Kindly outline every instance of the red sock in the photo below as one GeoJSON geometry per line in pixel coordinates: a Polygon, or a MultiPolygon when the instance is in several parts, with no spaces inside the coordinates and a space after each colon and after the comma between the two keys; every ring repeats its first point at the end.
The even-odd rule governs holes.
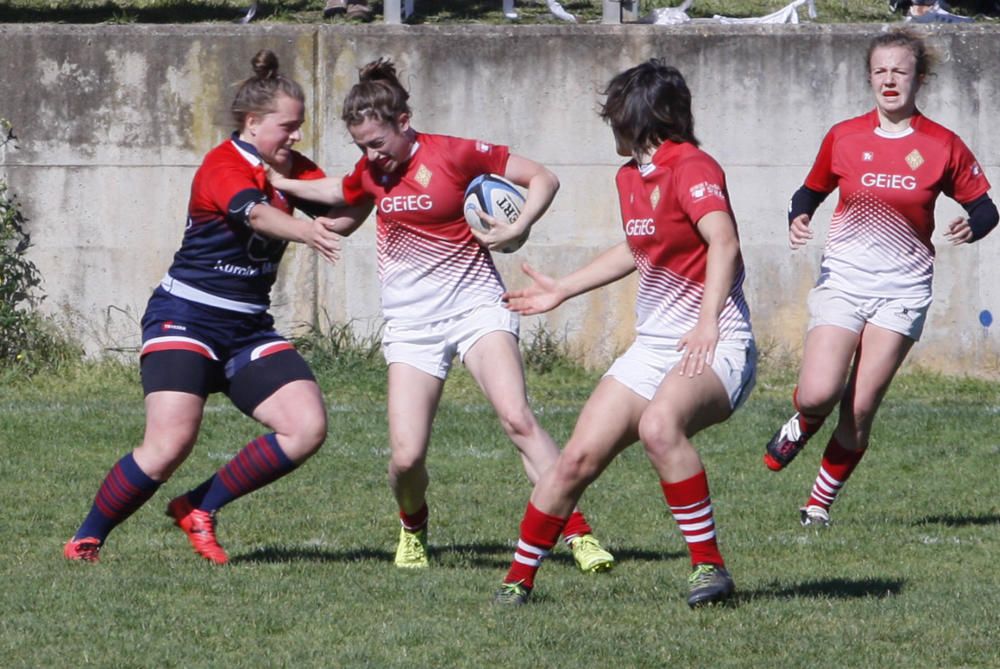
{"type": "Polygon", "coordinates": [[[535,575],[543,560],[555,545],[567,522],[566,518],[557,517],[542,512],[529,502],[520,526],[520,536],[512,564],[503,582],[510,583],[520,582],[527,588],[532,588],[535,575]]]}
{"type": "Polygon", "coordinates": [[[576,510],[570,516],[563,530],[563,539],[566,545],[570,545],[573,539],[588,534],[592,534],[592,529],[581,512],[576,510]]]}
{"type": "Polygon", "coordinates": [[[416,532],[427,527],[429,515],[429,510],[426,501],[421,508],[416,512],[412,514],[408,514],[400,508],[399,515],[403,528],[409,532],[416,532]]]}
{"type": "Polygon", "coordinates": [[[724,561],[718,548],[710,495],[706,473],[703,470],[688,479],[674,483],[660,482],[668,505],[674,518],[682,532],[690,553],[692,565],[707,563],[724,567],[724,561]]]}
{"type": "Polygon", "coordinates": [[[836,499],[840,491],[864,455],[865,450],[849,450],[842,447],[837,441],[835,437],[831,437],[823,456],[819,472],[815,480],[807,506],[819,506],[826,510],[830,508],[836,499]]]}
{"type": "Polygon", "coordinates": [[[826,416],[805,414],[799,406],[797,398],[797,385],[793,391],[792,401],[794,407],[799,416],[799,426],[801,433],[807,437],[811,436],[819,431],[825,421],[826,416]]]}

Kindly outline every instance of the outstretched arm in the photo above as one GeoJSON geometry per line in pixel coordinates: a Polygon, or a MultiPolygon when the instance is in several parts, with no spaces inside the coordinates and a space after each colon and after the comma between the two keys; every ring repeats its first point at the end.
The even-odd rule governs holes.
{"type": "Polygon", "coordinates": [[[521,268],[533,283],[524,289],[506,292],[503,297],[508,309],[526,315],[543,313],[552,310],[567,299],[613,282],[624,277],[635,270],[634,258],[626,243],[623,242],[607,250],[583,267],[560,279],[555,279],[535,270],[525,263],[521,268]]]}
{"type": "Polygon", "coordinates": [[[303,243],[313,249],[328,261],[334,263],[339,259],[341,235],[336,232],[333,226],[335,220],[324,217],[308,220],[299,219],[265,203],[254,205],[249,215],[249,224],[254,231],[264,236],[271,238],[303,243]]]}
{"type": "Polygon", "coordinates": [[[269,166],[267,172],[268,179],[275,188],[300,199],[332,206],[343,206],[345,202],[342,185],[342,177],[326,177],[319,179],[302,180],[287,178],[269,166]]]}

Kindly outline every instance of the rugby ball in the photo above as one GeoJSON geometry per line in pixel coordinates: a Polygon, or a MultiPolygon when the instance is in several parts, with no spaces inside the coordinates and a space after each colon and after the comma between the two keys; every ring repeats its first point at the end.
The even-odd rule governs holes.
{"type": "MultiPolygon", "coordinates": [[[[469,226],[484,233],[487,229],[476,212],[480,210],[508,224],[513,223],[518,217],[526,201],[515,185],[497,174],[485,174],[477,177],[469,184],[465,192],[464,207],[464,216],[469,226]]],[[[509,242],[498,250],[504,253],[511,253],[519,249],[528,240],[528,230],[522,236],[509,242]]]]}

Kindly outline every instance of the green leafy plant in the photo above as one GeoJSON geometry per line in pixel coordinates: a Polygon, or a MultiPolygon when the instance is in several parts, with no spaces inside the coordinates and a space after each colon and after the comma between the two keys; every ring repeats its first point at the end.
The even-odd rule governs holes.
{"type": "MultiPolygon", "coordinates": [[[[35,311],[44,297],[37,291],[42,279],[40,272],[26,254],[31,245],[30,235],[26,228],[26,221],[16,195],[11,192],[5,179],[0,178],[0,369],[19,369],[30,372],[69,358],[79,357],[78,349],[56,333],[54,328],[35,311]]],[[[9,121],[0,117],[0,149],[15,145],[16,137],[9,121]]]]}

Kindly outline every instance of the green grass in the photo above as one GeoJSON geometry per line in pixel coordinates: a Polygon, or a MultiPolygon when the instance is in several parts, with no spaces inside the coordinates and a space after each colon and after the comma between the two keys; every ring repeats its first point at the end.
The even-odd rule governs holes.
{"type": "MultiPolygon", "coordinates": [[[[789,373],[765,375],[747,406],[730,421],[699,436],[696,443],[708,467],[723,547],[740,592],[735,606],[691,612],[684,603],[687,554],[640,447],[629,449],[586,494],[583,505],[599,534],[620,560],[615,572],[595,577],[577,573],[561,547],[543,567],[531,604],[518,610],[496,609],[489,601],[511,558],[517,527],[529,490],[513,449],[465,372],[450,380],[430,450],[433,568],[421,573],[398,573],[391,561],[398,525],[386,481],[385,407],[381,362],[326,362],[320,375],[332,414],[326,448],[292,475],[223,509],[219,535],[233,560],[217,569],[198,559],[162,514],[167,499],[200,482],[259,430],[222,400],[212,400],[196,451],[150,503],[111,535],[100,565],[67,563],[60,548],[82,518],[104,473],[141,437],[143,414],[138,375],[129,365],[82,365],[0,387],[0,523],[9,553],[0,570],[0,644],[7,667],[575,667],[996,667],[1000,662],[996,633],[1000,625],[1000,509],[998,499],[1000,384],[919,374],[904,375],[886,400],[869,454],[833,510],[834,526],[824,533],[798,527],[796,511],[812,482],[821,447],[812,445],[787,472],[772,474],[760,464],[762,445],[788,412],[789,373]]],[[[528,382],[544,425],[562,442],[598,375],[563,365],[528,382]]]]}
{"type": "MultiPolygon", "coordinates": [[[[75,0],[56,2],[49,0],[0,0],[0,22],[133,23],[180,23],[233,20],[243,15],[252,0],[75,0]]],[[[416,13],[410,22],[426,24],[483,23],[508,24],[501,11],[502,0],[415,0],[416,13]]],[[[904,17],[889,11],[887,0],[816,0],[817,22],[824,23],[899,21],[904,17]]],[[[260,2],[255,22],[310,23],[323,22],[322,13],[325,0],[265,0],[260,2]]],[[[717,14],[732,17],[763,16],[784,7],[789,0],[696,0],[687,13],[693,18],[710,18],[717,14]]],[[[548,10],[544,0],[515,0],[521,24],[560,23],[548,10]]],[[[584,23],[600,23],[602,16],[602,0],[565,0],[561,5],[584,23]]],[[[680,0],[641,0],[640,16],[646,16],[653,8],[680,5],[680,0]]],[[[382,19],[384,4],[381,0],[369,0],[378,20],[382,19]]],[[[955,0],[952,4],[956,13],[971,13],[962,7],[970,4],[955,0]]],[[[799,20],[808,20],[804,7],[799,20]]]]}

